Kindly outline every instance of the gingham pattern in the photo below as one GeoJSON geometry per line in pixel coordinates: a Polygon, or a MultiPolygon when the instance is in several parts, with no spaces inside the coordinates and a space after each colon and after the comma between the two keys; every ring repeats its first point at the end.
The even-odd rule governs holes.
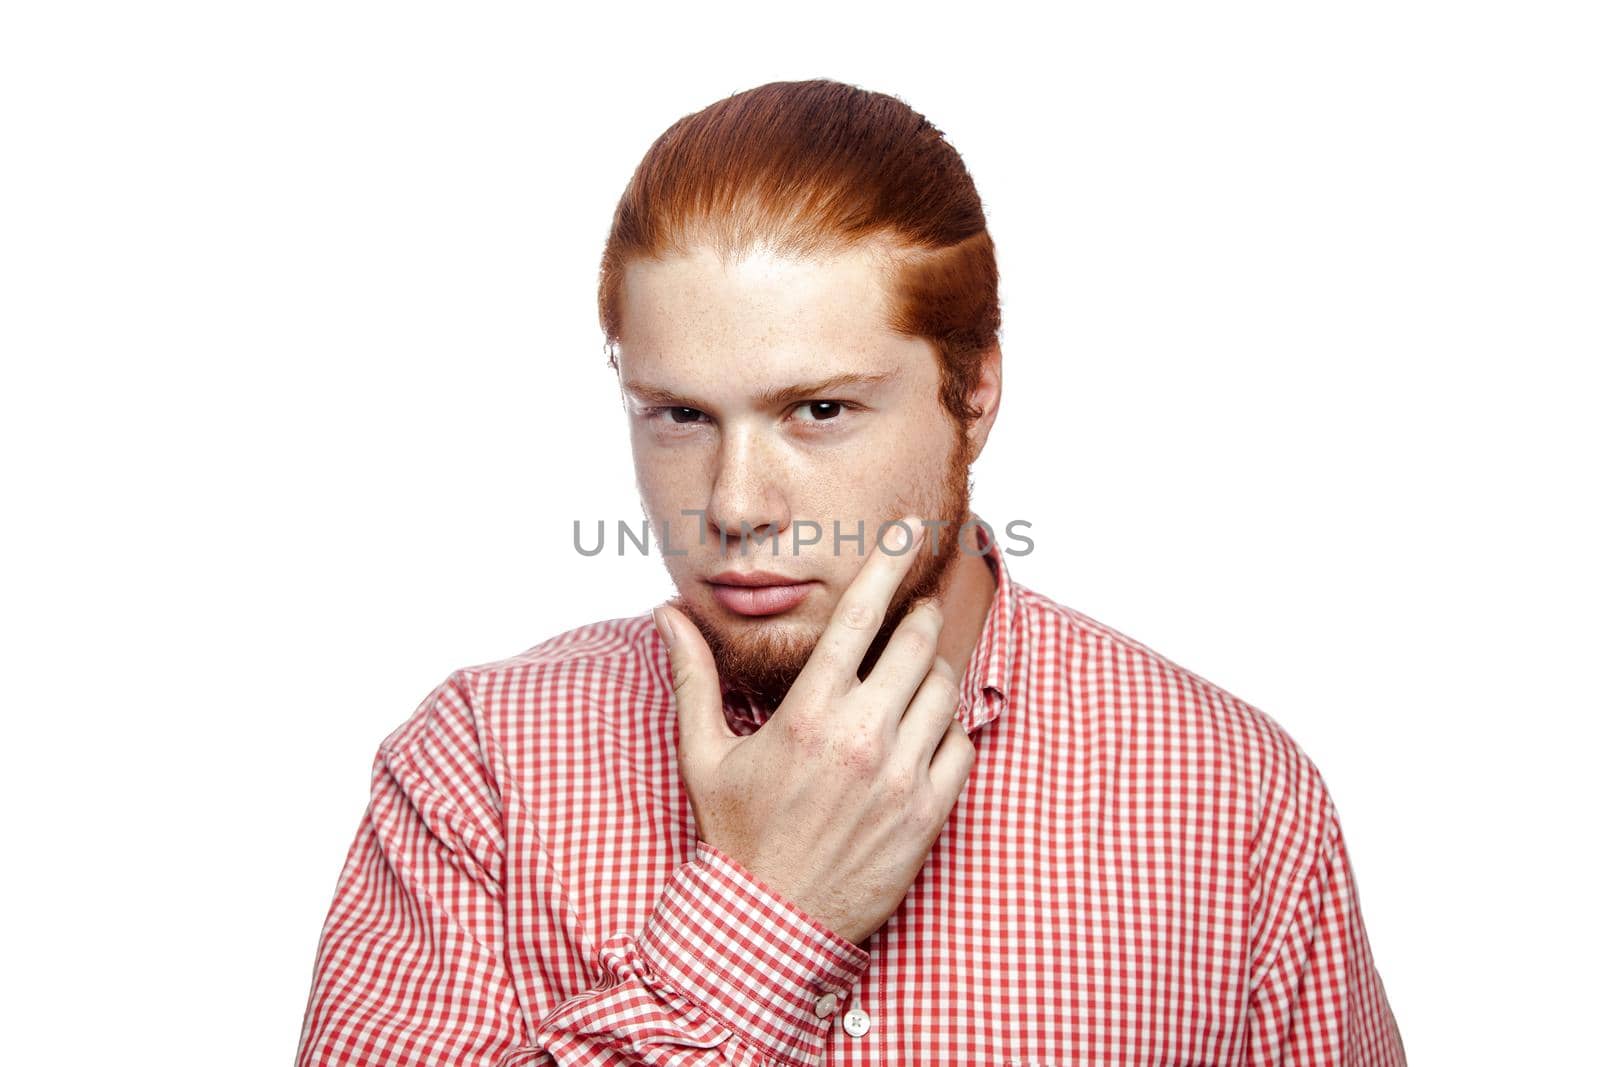
{"type": "MultiPolygon", "coordinates": [[[[959,717],[973,739],[978,759],[953,814],[901,907],[862,949],[827,929],[696,835],[691,807],[677,777],[669,658],[648,614],[582,626],[507,660],[454,671],[378,749],[370,799],[321,935],[296,1063],[544,1065],[994,1065],[1405,1064],[1402,1042],[1369,948],[1337,813],[1316,767],[1272,718],[1116,631],[1012,581],[994,544],[987,545],[998,591],[964,679],[959,717]],[[841,1021],[851,1008],[867,1012],[869,1029],[852,1037],[841,1021]],[[819,1018],[817,998],[832,991],[838,1009],[819,1018]]],[[[729,706],[725,713],[741,736],[760,728],[764,710],[729,706]]]]}

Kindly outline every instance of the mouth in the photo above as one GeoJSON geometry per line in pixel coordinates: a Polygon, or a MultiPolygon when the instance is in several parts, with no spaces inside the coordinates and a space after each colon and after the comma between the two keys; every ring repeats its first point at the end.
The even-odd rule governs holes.
{"type": "Polygon", "coordinates": [[[733,613],[745,616],[769,616],[789,610],[802,602],[819,583],[811,580],[798,580],[764,572],[724,572],[707,580],[713,594],[721,605],[733,613]]]}

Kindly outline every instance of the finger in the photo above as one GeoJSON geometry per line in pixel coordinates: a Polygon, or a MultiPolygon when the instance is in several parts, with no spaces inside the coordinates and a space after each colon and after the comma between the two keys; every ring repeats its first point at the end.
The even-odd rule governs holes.
{"type": "Polygon", "coordinates": [[[667,643],[671,667],[673,692],[679,725],[679,749],[680,761],[713,749],[718,741],[737,737],[728,724],[722,710],[721,684],[712,654],[697,626],[681,612],[666,603],[654,608],[657,628],[667,643]]]}
{"type": "Polygon", "coordinates": [[[976,755],[975,748],[958,718],[953,718],[929,764],[929,777],[937,795],[947,803],[946,815],[956,802],[975,762],[976,755]]]}
{"type": "Polygon", "coordinates": [[[899,721],[896,747],[905,746],[904,756],[919,770],[928,770],[938,748],[948,732],[959,706],[960,678],[951,664],[942,656],[936,656],[899,721]]]}
{"type": "Polygon", "coordinates": [[[902,618],[861,686],[873,690],[882,704],[894,708],[890,725],[901,720],[901,715],[923,684],[935,662],[938,643],[943,624],[942,609],[935,600],[929,599],[920,602],[902,618]]]}
{"type": "Polygon", "coordinates": [[[923,546],[925,530],[920,520],[910,515],[900,521],[912,533],[910,546],[902,550],[890,539],[907,531],[899,525],[889,525],[880,544],[876,538],[871,552],[839,600],[828,623],[793,687],[837,698],[859,684],[857,672],[865,654],[881,628],[894,594],[923,546]]]}

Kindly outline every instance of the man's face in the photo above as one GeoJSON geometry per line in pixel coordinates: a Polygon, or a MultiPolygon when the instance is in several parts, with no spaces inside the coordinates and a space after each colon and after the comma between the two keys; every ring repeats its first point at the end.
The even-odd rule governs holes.
{"type": "Polygon", "coordinates": [[[867,665],[915,599],[942,591],[960,552],[955,537],[968,509],[968,440],[939,399],[940,371],[934,346],[888,329],[880,263],[862,250],[822,260],[780,258],[762,251],[726,268],[710,250],[698,249],[688,256],[632,263],[625,274],[618,365],[644,511],[680,595],[672,602],[700,626],[725,683],[775,708],[807,660],[836,606],[885,524],[907,515],[948,522],[932,552],[932,529],[892,606],[867,665]],[[764,571],[804,586],[760,592],[741,591],[718,578],[764,571]],[[864,544],[834,537],[835,523],[842,536],[864,531],[864,544]]]}

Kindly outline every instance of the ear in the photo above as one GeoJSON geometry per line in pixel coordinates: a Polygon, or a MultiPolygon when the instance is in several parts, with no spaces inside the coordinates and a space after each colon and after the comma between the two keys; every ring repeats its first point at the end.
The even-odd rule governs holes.
{"type": "Polygon", "coordinates": [[[997,342],[984,353],[978,379],[967,395],[968,404],[980,413],[967,430],[971,459],[975,460],[982,451],[998,412],[1001,396],[1001,347],[997,342]]]}

